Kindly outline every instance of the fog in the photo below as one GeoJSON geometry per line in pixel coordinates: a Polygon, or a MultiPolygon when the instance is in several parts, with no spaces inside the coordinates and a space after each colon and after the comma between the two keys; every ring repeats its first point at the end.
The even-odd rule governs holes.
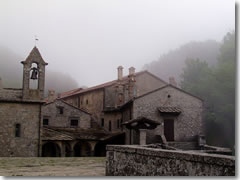
{"type": "MultiPolygon", "coordinates": [[[[228,0],[121,0],[30,0],[0,0],[0,45],[5,47],[24,58],[28,55],[36,43],[45,61],[49,63],[47,67],[47,71],[57,71],[69,75],[76,80],[79,86],[92,86],[117,78],[117,66],[122,65],[124,68],[124,74],[127,74],[129,66],[134,66],[136,71],[140,71],[144,65],[158,59],[163,54],[182,45],[191,41],[204,41],[210,39],[220,41],[227,32],[235,29],[235,2],[228,0]],[[37,35],[39,41],[35,42],[35,35],[37,35]]],[[[23,68],[20,64],[18,68],[23,68]]],[[[23,60],[19,58],[19,62],[23,60]]]]}

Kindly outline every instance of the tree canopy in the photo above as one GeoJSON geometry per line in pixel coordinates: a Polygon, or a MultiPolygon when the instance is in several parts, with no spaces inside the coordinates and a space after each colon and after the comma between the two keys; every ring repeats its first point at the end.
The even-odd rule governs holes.
{"type": "Polygon", "coordinates": [[[185,67],[181,76],[182,80],[180,86],[185,90],[201,97],[204,101],[204,118],[207,124],[206,128],[207,138],[208,142],[215,145],[226,146],[233,148],[235,143],[235,82],[236,69],[235,48],[235,32],[231,32],[226,34],[221,44],[219,51],[220,52],[215,66],[209,67],[207,62],[201,61],[198,59],[187,59],[185,62],[185,67]]]}

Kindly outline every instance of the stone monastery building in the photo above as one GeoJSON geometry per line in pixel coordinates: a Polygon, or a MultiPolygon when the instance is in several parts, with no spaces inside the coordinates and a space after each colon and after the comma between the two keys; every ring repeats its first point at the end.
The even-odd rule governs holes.
{"type": "Polygon", "coordinates": [[[23,89],[9,89],[0,87],[0,120],[1,124],[0,131],[0,156],[105,156],[105,149],[107,144],[141,144],[166,143],[172,146],[180,148],[188,148],[193,149],[199,146],[199,139],[204,133],[204,124],[202,120],[202,115],[203,103],[201,99],[179,88],[175,82],[174,78],[170,78],[170,83],[166,82],[147,71],[135,72],[134,67],[129,68],[129,74],[123,77],[123,66],[117,67],[117,79],[100,85],[84,89],[80,88],[76,89],[57,95],[53,90],[49,90],[47,101],[44,97],[45,66],[48,65],[42,58],[37,48],[34,47],[27,59],[21,63],[24,65],[23,78],[23,89]],[[33,90],[30,85],[31,81],[37,82],[37,86],[33,90]]]}

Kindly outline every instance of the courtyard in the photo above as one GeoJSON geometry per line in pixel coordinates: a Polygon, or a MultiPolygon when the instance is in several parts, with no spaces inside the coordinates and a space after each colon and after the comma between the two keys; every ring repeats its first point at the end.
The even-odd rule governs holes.
{"type": "Polygon", "coordinates": [[[33,157],[34,158],[28,157],[24,158],[20,157],[0,157],[0,176],[105,176],[105,157],[79,157],[59,158],[39,157],[41,158],[33,157]]]}

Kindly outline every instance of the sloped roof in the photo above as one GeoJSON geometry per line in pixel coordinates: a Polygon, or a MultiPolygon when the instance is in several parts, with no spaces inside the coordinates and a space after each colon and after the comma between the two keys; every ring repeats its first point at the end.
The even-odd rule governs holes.
{"type": "Polygon", "coordinates": [[[42,135],[41,139],[44,140],[71,140],[75,139],[73,137],[61,132],[55,130],[50,128],[43,127],[42,130],[42,135]]]}
{"type": "Polygon", "coordinates": [[[168,84],[164,86],[154,90],[146,93],[140,96],[136,97],[134,97],[134,99],[138,99],[145,96],[158,91],[168,87],[171,87],[176,89],[184,93],[189,95],[202,101],[204,101],[199,97],[194,95],[186,91],[184,91],[184,90],[170,84],[168,84]]]}
{"type": "Polygon", "coordinates": [[[132,103],[133,101],[133,99],[130,99],[130,100],[123,104],[119,106],[115,107],[106,107],[102,110],[105,112],[113,112],[120,111],[128,105],[132,103]]]}
{"type": "Polygon", "coordinates": [[[87,109],[79,108],[75,106],[74,106],[71,104],[70,104],[63,100],[59,98],[58,98],[53,101],[45,103],[44,106],[51,104],[57,101],[60,101],[65,104],[71,107],[79,110],[89,114],[91,115],[91,114],[87,109]]]}
{"type": "MultiPolygon", "coordinates": [[[[60,96],[61,98],[65,98],[71,96],[72,96],[83,93],[88,92],[95,90],[96,90],[107,87],[113,85],[118,82],[118,80],[115,80],[111,81],[95,86],[89,88],[83,89],[80,88],[76,89],[66,92],[62,93],[60,96]]],[[[167,84],[165,81],[154,75],[146,70],[144,71],[142,71],[135,73],[135,76],[137,76],[141,75],[145,73],[147,73],[153,77],[167,84]]],[[[124,76],[122,80],[125,81],[128,79],[128,75],[126,76],[124,76]]]]}
{"type": "Polygon", "coordinates": [[[163,107],[158,107],[158,110],[162,113],[180,113],[183,111],[178,107],[173,107],[167,106],[169,107],[161,106],[163,107]]]}
{"type": "Polygon", "coordinates": [[[178,115],[183,111],[178,107],[164,106],[160,107],[157,108],[159,112],[163,115],[171,114],[174,115],[178,115]]]}
{"type": "Polygon", "coordinates": [[[30,61],[34,61],[38,63],[40,63],[40,62],[45,65],[47,65],[49,64],[45,62],[42,57],[37,47],[35,45],[34,47],[26,59],[27,60],[20,62],[23,64],[28,63],[30,61]]]}
{"type": "Polygon", "coordinates": [[[43,133],[42,140],[75,140],[79,139],[84,140],[105,140],[118,135],[124,134],[123,132],[115,133],[111,133],[107,132],[102,129],[96,129],[90,128],[92,129],[73,128],[69,128],[53,127],[43,127],[43,133]]]}

